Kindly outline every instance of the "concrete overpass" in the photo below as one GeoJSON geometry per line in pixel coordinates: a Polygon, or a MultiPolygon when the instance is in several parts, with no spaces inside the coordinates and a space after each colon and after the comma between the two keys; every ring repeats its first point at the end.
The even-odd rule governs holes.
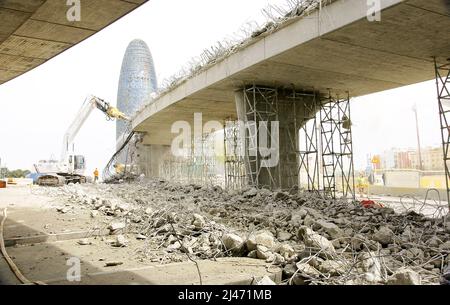
{"type": "Polygon", "coordinates": [[[273,87],[313,88],[324,93],[329,88],[336,92],[348,92],[354,97],[434,79],[433,55],[440,63],[450,56],[450,10],[445,4],[445,0],[382,0],[381,22],[370,22],[366,19],[368,8],[365,0],[337,0],[320,11],[316,11],[308,16],[288,22],[276,31],[259,36],[249,45],[200,73],[163,95],[147,106],[133,120],[134,131],[148,132],[143,144],[156,144],[169,145],[173,136],[170,130],[172,122],[179,120],[193,122],[193,112],[202,112],[204,120],[223,120],[228,117],[236,117],[235,91],[249,84],[255,84],[273,87]]]}
{"type": "Polygon", "coordinates": [[[69,21],[66,16],[69,8],[64,0],[0,0],[0,85],[36,67],[101,30],[107,26],[135,9],[148,0],[81,0],[81,21],[69,21]]]}

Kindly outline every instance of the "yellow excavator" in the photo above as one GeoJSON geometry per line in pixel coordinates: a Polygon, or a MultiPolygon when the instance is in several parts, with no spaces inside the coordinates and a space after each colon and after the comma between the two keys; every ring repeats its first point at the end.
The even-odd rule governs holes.
{"type": "Polygon", "coordinates": [[[73,142],[78,132],[91,113],[93,109],[97,108],[106,115],[107,120],[118,120],[131,121],[128,117],[118,109],[112,106],[107,102],[95,96],[89,96],[85,101],[74,120],[65,133],[63,140],[63,146],[60,160],[42,160],[35,164],[36,171],[40,175],[37,181],[38,185],[46,185],[50,186],[61,185],[71,183],[85,183],[87,180],[85,174],[86,167],[84,155],[75,154],[73,146],[73,142]]]}

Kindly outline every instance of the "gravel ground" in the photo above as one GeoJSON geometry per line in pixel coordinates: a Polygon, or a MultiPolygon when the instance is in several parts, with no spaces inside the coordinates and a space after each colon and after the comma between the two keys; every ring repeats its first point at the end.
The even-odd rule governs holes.
{"type": "Polygon", "coordinates": [[[92,217],[107,216],[105,224],[114,236],[113,246],[125,247],[131,238],[144,239],[143,245],[136,253],[138,260],[166,263],[188,260],[211,259],[227,256],[245,256],[261,259],[284,268],[284,283],[301,285],[308,284],[439,284],[444,269],[449,262],[450,242],[450,217],[440,215],[436,209],[435,218],[429,218],[410,209],[399,214],[389,207],[363,207],[357,202],[338,200],[333,202],[316,194],[294,191],[287,193],[250,188],[240,191],[227,192],[216,186],[183,185],[155,179],[132,183],[71,185],[58,188],[42,188],[39,192],[65,199],[66,205],[57,208],[62,213],[66,213],[75,207],[82,206],[90,210],[92,217]]]}

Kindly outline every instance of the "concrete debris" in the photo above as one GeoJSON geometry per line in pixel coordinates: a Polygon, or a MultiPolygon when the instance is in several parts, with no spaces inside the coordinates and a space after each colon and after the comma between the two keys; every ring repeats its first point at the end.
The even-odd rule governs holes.
{"type": "Polygon", "coordinates": [[[126,212],[130,210],[130,206],[128,204],[122,203],[123,204],[119,204],[117,205],[117,209],[118,209],[122,212],[126,212]]]}
{"type": "Polygon", "coordinates": [[[305,263],[298,263],[296,264],[297,270],[297,272],[303,275],[316,277],[319,276],[320,276],[320,272],[316,269],[310,265],[305,263]]]}
{"type": "Polygon", "coordinates": [[[345,264],[342,263],[337,261],[329,260],[325,260],[320,264],[319,269],[323,274],[338,275],[343,275],[346,271],[345,264]]]}
{"type": "Polygon", "coordinates": [[[337,253],[332,243],[324,237],[314,231],[306,226],[301,226],[298,232],[298,237],[303,241],[306,246],[312,248],[312,250],[318,252],[322,256],[333,256],[337,253]]]}
{"type": "Polygon", "coordinates": [[[283,258],[287,260],[288,259],[295,255],[295,251],[292,246],[291,246],[287,244],[283,244],[279,246],[276,252],[280,254],[283,258]]]}
{"type": "Polygon", "coordinates": [[[291,239],[294,236],[290,233],[285,231],[279,231],[277,235],[277,239],[281,242],[287,241],[291,239]]]}
{"type": "Polygon", "coordinates": [[[115,243],[113,245],[117,247],[126,247],[128,244],[128,240],[122,235],[117,235],[116,238],[115,243]]]}
{"type": "Polygon", "coordinates": [[[123,262],[117,262],[119,261],[115,262],[115,261],[113,262],[109,262],[105,263],[105,267],[109,267],[118,266],[123,264],[123,262]]]}
{"type": "Polygon", "coordinates": [[[113,234],[118,231],[125,228],[126,227],[126,223],[124,222],[114,222],[109,225],[108,228],[110,230],[111,234],[113,234]]]}
{"type": "Polygon", "coordinates": [[[252,188],[248,190],[243,193],[243,197],[245,198],[249,198],[254,197],[258,194],[258,190],[256,188],[252,188]]]}
{"type": "Polygon", "coordinates": [[[143,262],[158,262],[163,264],[188,260],[186,253],[196,259],[209,259],[228,256],[252,257],[280,266],[283,270],[283,279],[286,283],[302,285],[317,284],[386,284],[396,282],[418,283],[414,272],[419,276],[421,284],[438,284],[442,279],[443,268],[450,263],[450,236],[446,231],[446,215],[438,215],[432,218],[410,211],[398,213],[389,207],[364,208],[360,203],[343,200],[330,201],[316,194],[305,192],[274,192],[250,188],[240,191],[229,191],[213,186],[185,185],[158,179],[145,178],[140,181],[115,184],[75,185],[42,190],[60,198],[65,198],[65,213],[80,205],[95,217],[95,221],[99,228],[107,227],[114,236],[111,245],[128,245],[124,233],[146,242],[140,242],[136,257],[143,262]]]}
{"type": "Polygon", "coordinates": [[[444,243],[443,243],[438,247],[440,251],[445,251],[450,252],[450,240],[448,241],[447,241],[444,243]]]}
{"type": "Polygon", "coordinates": [[[257,245],[256,250],[256,256],[258,259],[269,260],[272,258],[273,254],[267,247],[261,245],[257,245]]]}
{"type": "Polygon", "coordinates": [[[61,213],[64,214],[68,213],[71,209],[71,207],[65,206],[63,207],[58,207],[56,210],[61,213]]]}
{"type": "Polygon", "coordinates": [[[387,283],[389,285],[421,285],[421,278],[419,274],[412,270],[408,268],[399,268],[393,275],[388,278],[387,283]]]}
{"type": "Polygon", "coordinates": [[[260,280],[256,282],[256,285],[276,285],[276,283],[271,279],[267,276],[264,276],[264,277],[260,279],[260,280]]]}
{"type": "Polygon", "coordinates": [[[195,229],[199,230],[203,228],[205,226],[206,222],[203,216],[202,216],[198,214],[193,214],[193,218],[192,225],[194,225],[195,229]]]}
{"type": "Polygon", "coordinates": [[[270,249],[274,247],[275,243],[274,238],[271,232],[264,230],[250,235],[246,241],[246,245],[248,250],[251,251],[255,250],[258,245],[260,245],[266,247],[270,249]]]}
{"type": "Polygon", "coordinates": [[[439,282],[443,285],[450,285],[450,263],[444,270],[442,275],[441,282],[439,282]]]}
{"type": "Polygon", "coordinates": [[[229,234],[225,234],[222,238],[223,245],[224,245],[226,250],[229,251],[239,252],[242,247],[244,242],[242,238],[236,234],[228,233],[229,234]]]}
{"type": "Polygon", "coordinates": [[[86,239],[82,239],[77,242],[79,245],[91,245],[92,243],[89,239],[85,238],[86,239]]]}
{"type": "Polygon", "coordinates": [[[146,236],[142,234],[137,234],[136,237],[137,240],[143,240],[147,239],[147,236],[146,236]]]}
{"type": "Polygon", "coordinates": [[[380,229],[373,234],[373,240],[380,242],[383,245],[387,245],[393,242],[393,241],[395,235],[392,231],[392,230],[385,226],[381,226],[380,229]]]}
{"type": "Polygon", "coordinates": [[[380,261],[377,254],[373,252],[361,252],[358,258],[359,264],[359,266],[365,274],[364,274],[366,281],[373,283],[379,282],[382,281],[382,269],[380,261]]]}
{"type": "Polygon", "coordinates": [[[315,224],[317,226],[324,231],[333,239],[337,239],[343,237],[344,233],[343,232],[336,224],[329,222],[324,221],[323,219],[320,219],[316,221],[315,224]]]}

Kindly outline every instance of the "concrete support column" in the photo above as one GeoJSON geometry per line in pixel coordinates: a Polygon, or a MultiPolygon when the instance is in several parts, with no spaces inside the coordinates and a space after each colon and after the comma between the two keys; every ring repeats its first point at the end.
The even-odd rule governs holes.
{"type": "MultiPolygon", "coordinates": [[[[314,117],[319,109],[315,104],[315,97],[313,93],[309,94],[300,94],[289,91],[280,93],[278,99],[278,117],[280,129],[279,135],[280,163],[280,168],[281,176],[280,185],[282,189],[288,189],[299,185],[299,175],[300,167],[305,165],[300,160],[301,152],[305,152],[307,148],[304,142],[315,136],[310,134],[305,134],[306,129],[302,129],[309,120],[314,117]]],[[[309,156],[303,156],[308,158],[309,156]]],[[[304,168],[302,170],[308,170],[304,168]]]]}
{"type": "Polygon", "coordinates": [[[164,162],[164,161],[169,159],[171,155],[171,145],[154,145],[156,144],[149,145],[145,145],[139,144],[137,147],[137,162],[139,174],[145,174],[146,177],[160,177],[160,169],[164,162]]]}
{"type": "Polygon", "coordinates": [[[248,152],[248,147],[247,149],[246,144],[245,135],[246,137],[245,125],[247,122],[246,107],[245,102],[245,98],[243,90],[235,91],[235,100],[237,116],[239,123],[238,138],[237,141],[241,142],[237,145],[242,145],[243,149],[244,156],[244,164],[246,173],[248,177],[248,182],[251,183],[252,179],[249,178],[251,170],[248,152]]]}
{"type": "Polygon", "coordinates": [[[299,129],[316,113],[318,109],[313,107],[307,107],[315,102],[314,94],[297,96],[290,93],[281,93],[277,90],[264,88],[265,92],[261,90],[256,90],[257,94],[242,90],[235,92],[235,100],[238,119],[245,123],[245,128],[241,125],[240,137],[245,145],[245,166],[250,183],[258,187],[263,187],[287,189],[298,186],[299,182],[298,171],[299,173],[299,129]],[[268,167],[263,166],[263,158],[258,146],[257,155],[253,157],[249,150],[250,142],[249,138],[252,133],[256,139],[256,143],[260,146],[260,121],[268,121],[267,134],[268,148],[277,148],[278,162],[276,165],[268,167]],[[278,122],[278,134],[273,134],[272,126],[273,122],[278,122]],[[273,142],[268,138],[277,139],[279,142],[273,142]],[[252,126],[252,122],[257,124],[252,126]]]}

